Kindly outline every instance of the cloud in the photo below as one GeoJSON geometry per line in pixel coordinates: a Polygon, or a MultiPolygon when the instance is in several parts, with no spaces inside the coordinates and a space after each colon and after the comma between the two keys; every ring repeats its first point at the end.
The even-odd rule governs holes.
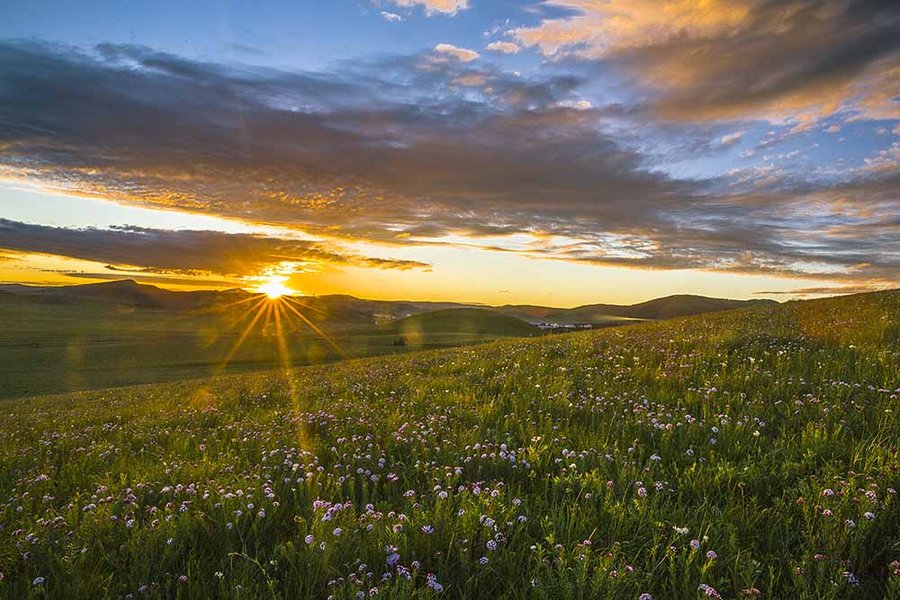
{"type": "MultiPolygon", "coordinates": [[[[102,46],[89,52],[38,44],[0,44],[0,176],[32,180],[53,188],[130,203],[192,211],[300,229],[321,238],[416,247],[492,237],[500,250],[522,252],[533,257],[652,269],[704,269],[858,281],[897,279],[900,265],[896,241],[900,235],[900,175],[890,170],[847,172],[842,182],[794,178],[775,168],[748,178],[739,174],[712,179],[677,179],[654,168],[627,133],[610,127],[607,119],[623,109],[582,103],[585,81],[570,74],[529,77],[506,74],[491,66],[453,60],[435,63],[431,53],[347,64],[328,72],[290,72],[202,63],[131,46],[102,46]],[[504,236],[528,233],[543,244],[524,249],[501,243],[504,236]]],[[[345,256],[319,244],[163,232],[34,230],[18,225],[1,235],[29,251],[74,254],[90,248],[93,260],[166,268],[234,269],[241,254],[252,258],[243,272],[276,258],[363,264],[364,258],[345,256]],[[178,249],[157,253],[167,260],[152,258],[155,246],[178,249]],[[183,241],[202,239],[208,247],[183,241]]]]}
{"type": "Polygon", "coordinates": [[[864,159],[864,164],[863,171],[876,172],[900,172],[900,142],[894,142],[890,147],[879,151],[875,156],[864,159]]]}
{"type": "Polygon", "coordinates": [[[848,286],[830,287],[807,287],[788,290],[768,291],[754,292],[758,295],[781,295],[804,296],[814,295],[821,296],[832,296],[853,294],[866,293],[886,289],[886,287],[862,285],[846,285],[848,286]]]}
{"type": "Polygon", "coordinates": [[[232,234],[213,231],[166,230],[131,227],[73,229],[23,223],[0,218],[0,248],[18,252],[47,254],[105,263],[110,270],[137,270],[160,274],[213,274],[223,276],[245,276],[258,274],[263,269],[276,263],[339,264],[401,269],[428,268],[424,263],[354,256],[331,251],[318,242],[247,234],[232,234]]]}
{"type": "Polygon", "coordinates": [[[720,146],[724,147],[728,147],[733,145],[739,142],[743,137],[745,131],[737,131],[725,135],[721,137],[718,141],[720,146]]]}
{"type": "Polygon", "coordinates": [[[519,52],[521,48],[513,42],[501,41],[490,42],[486,47],[487,50],[509,54],[514,54],[519,52]]]}
{"type": "Polygon", "coordinates": [[[381,11],[380,14],[382,18],[390,22],[397,22],[402,21],[402,17],[398,14],[386,11],[381,11]]]}
{"type": "Polygon", "coordinates": [[[459,12],[469,8],[469,0],[388,0],[398,7],[412,8],[420,6],[424,8],[426,15],[431,16],[437,15],[454,16],[459,12]]]}
{"type": "Polygon", "coordinates": [[[537,26],[517,29],[512,33],[520,43],[555,57],[569,56],[606,63],[653,94],[653,107],[666,118],[689,120],[745,118],[794,119],[802,123],[845,109],[857,110],[873,118],[899,118],[900,110],[888,83],[900,80],[900,13],[893,2],[877,0],[548,0],[546,4],[569,11],[565,16],[546,19],[537,26]]]}
{"type": "Polygon", "coordinates": [[[469,62],[475,60],[480,56],[478,52],[468,49],[457,47],[451,44],[442,43],[435,46],[434,51],[438,53],[449,55],[462,62],[469,62]]]}

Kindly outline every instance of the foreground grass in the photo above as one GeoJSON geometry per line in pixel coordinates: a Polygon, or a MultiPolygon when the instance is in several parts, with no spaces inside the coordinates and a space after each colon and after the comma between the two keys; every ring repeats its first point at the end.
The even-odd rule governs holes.
{"type": "Polygon", "coordinates": [[[301,598],[409,597],[664,598],[900,598],[900,505],[897,500],[900,432],[900,293],[892,292],[706,316],[625,328],[333,364],[291,371],[0,403],[0,597],[176,597],[301,598]]]}

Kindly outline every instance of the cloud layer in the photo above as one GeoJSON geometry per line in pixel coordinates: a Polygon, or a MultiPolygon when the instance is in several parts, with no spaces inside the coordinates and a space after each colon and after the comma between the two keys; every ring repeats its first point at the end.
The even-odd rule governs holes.
{"type": "Polygon", "coordinates": [[[544,20],[539,26],[515,29],[511,34],[523,45],[536,47],[545,54],[599,60],[614,67],[654,93],[654,107],[665,117],[690,120],[755,116],[777,119],[789,116],[810,119],[843,109],[854,109],[873,117],[900,118],[900,109],[894,100],[900,79],[900,12],[890,0],[548,0],[546,4],[569,10],[568,15],[544,20]]]}
{"type": "MultiPolygon", "coordinates": [[[[36,180],[80,193],[295,227],[328,238],[399,244],[447,243],[448,238],[530,234],[538,241],[526,248],[499,245],[497,249],[525,252],[532,256],[644,268],[696,268],[883,281],[898,277],[899,182],[896,170],[886,169],[852,175],[837,185],[779,176],[764,181],[680,180],[653,170],[633,141],[608,125],[623,107],[593,107],[580,96],[587,82],[576,76],[551,73],[533,78],[508,74],[476,61],[448,60],[442,51],[347,65],[333,71],[292,73],[200,63],[138,47],[104,45],[90,52],[37,44],[2,44],[0,58],[0,174],[36,180]]],[[[250,257],[327,252],[324,248],[279,248],[276,243],[245,240],[250,257]]],[[[19,237],[20,244],[51,247],[61,232],[32,231],[19,237]]],[[[205,254],[191,258],[201,264],[223,269],[205,254]]],[[[148,237],[164,245],[175,243],[159,231],[148,237]]],[[[56,249],[72,253],[80,241],[56,249]]],[[[209,246],[230,255],[229,244],[219,247],[209,246]]]]}
{"type": "Polygon", "coordinates": [[[112,270],[134,269],[154,273],[183,274],[209,274],[238,277],[255,275],[270,265],[287,262],[311,265],[332,264],[404,269],[429,267],[424,263],[363,257],[332,251],[315,242],[248,234],[232,234],[213,231],[165,230],[134,227],[72,229],[22,223],[0,218],[0,248],[19,252],[50,254],[104,263],[112,270]]]}

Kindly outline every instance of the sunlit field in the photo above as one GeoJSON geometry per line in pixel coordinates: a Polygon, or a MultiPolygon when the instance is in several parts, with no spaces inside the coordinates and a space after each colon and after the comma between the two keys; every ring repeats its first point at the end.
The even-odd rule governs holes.
{"type": "Polygon", "coordinates": [[[350,361],[319,366],[0,403],[0,598],[81,598],[642,598],[900,598],[900,401],[900,292],[896,291],[699,316],[619,328],[350,361]]]}
{"type": "Polygon", "coordinates": [[[75,391],[141,383],[151,383],[205,377],[216,374],[245,372],[288,365],[297,366],[408,350],[448,347],[492,340],[510,335],[522,335],[523,331],[506,331],[489,322],[486,327],[461,327],[458,321],[422,331],[404,325],[416,325],[418,317],[410,322],[398,320],[378,326],[374,323],[333,323],[301,300],[282,297],[275,288],[268,289],[275,296],[255,297],[218,311],[184,311],[125,307],[86,303],[70,305],[0,302],[0,398],[75,391]]]}

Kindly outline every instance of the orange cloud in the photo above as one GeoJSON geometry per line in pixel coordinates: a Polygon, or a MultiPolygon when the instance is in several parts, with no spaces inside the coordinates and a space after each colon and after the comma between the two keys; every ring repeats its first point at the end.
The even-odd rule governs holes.
{"type": "Polygon", "coordinates": [[[427,15],[430,16],[438,14],[448,16],[452,16],[463,10],[466,10],[469,6],[469,0],[389,0],[395,5],[406,8],[413,8],[419,6],[423,7],[427,15]]]}
{"type": "Polygon", "coordinates": [[[468,49],[455,46],[451,44],[443,43],[436,45],[434,49],[435,52],[453,57],[461,62],[469,62],[475,60],[480,56],[478,52],[468,49]]]}
{"type": "Polygon", "coordinates": [[[763,118],[775,121],[792,120],[805,128],[821,117],[845,109],[856,110],[867,118],[897,118],[896,86],[886,85],[886,81],[896,81],[900,51],[900,12],[886,3],[875,0],[849,0],[827,3],[793,0],[766,2],[755,0],[549,0],[546,4],[571,10],[574,14],[545,20],[536,27],[515,29],[512,34],[520,42],[550,56],[602,61],[654,93],[653,106],[665,117],[683,120],[763,118]]]}

